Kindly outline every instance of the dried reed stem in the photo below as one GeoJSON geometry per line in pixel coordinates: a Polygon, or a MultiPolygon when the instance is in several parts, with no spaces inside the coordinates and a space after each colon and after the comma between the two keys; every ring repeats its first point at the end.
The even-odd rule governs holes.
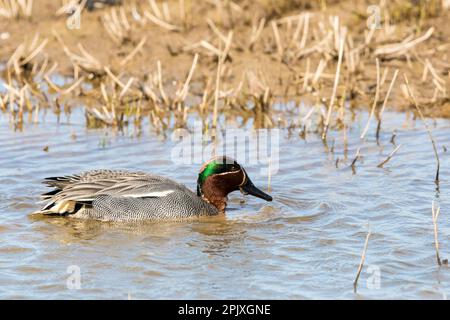
{"type": "Polygon", "coordinates": [[[370,122],[374,114],[376,106],[378,102],[379,97],[380,85],[380,69],[379,60],[377,57],[376,61],[376,65],[377,79],[375,96],[371,111],[365,127],[360,137],[360,139],[364,139],[365,136],[369,128],[370,122]]]}
{"type": "Polygon", "coordinates": [[[432,144],[437,164],[436,174],[435,178],[435,182],[439,182],[440,164],[439,156],[437,150],[436,144],[432,134],[432,132],[428,125],[420,108],[409,86],[409,82],[407,76],[403,74],[408,94],[412,101],[427,131],[432,144]]]}
{"type": "Polygon", "coordinates": [[[183,101],[185,100],[189,89],[189,85],[193,75],[195,69],[197,64],[198,58],[198,54],[195,54],[191,68],[184,84],[183,88],[180,93],[179,92],[178,99],[179,101],[183,101]]]}
{"type": "Polygon", "coordinates": [[[223,52],[219,57],[216,77],[214,102],[213,115],[213,122],[212,127],[215,128],[217,127],[218,105],[219,96],[220,90],[220,79],[222,71],[222,67],[228,54],[228,52],[231,46],[231,42],[233,37],[233,33],[231,30],[228,35],[226,44],[225,48],[223,52]]]}
{"type": "Polygon", "coordinates": [[[170,31],[180,31],[181,29],[181,28],[177,26],[164,21],[155,16],[149,12],[148,11],[144,11],[144,14],[147,19],[152,22],[161,27],[166,29],[170,31]]]}
{"type": "Polygon", "coordinates": [[[438,265],[441,266],[442,264],[442,262],[440,258],[439,251],[438,233],[437,220],[439,216],[440,212],[440,207],[439,207],[435,210],[434,200],[432,203],[432,218],[434,229],[434,238],[436,254],[436,257],[438,265]]]}
{"type": "Polygon", "coordinates": [[[378,163],[377,167],[382,168],[384,165],[385,164],[391,160],[391,159],[394,155],[399,149],[401,146],[402,145],[398,145],[389,155],[386,159],[379,164],[378,163]]]}
{"type": "Polygon", "coordinates": [[[220,82],[220,77],[222,68],[223,60],[222,58],[219,58],[217,70],[215,88],[214,104],[213,113],[213,122],[212,127],[215,128],[217,127],[218,106],[220,82]]]}
{"type": "Polygon", "coordinates": [[[306,46],[307,36],[308,38],[309,24],[309,13],[306,13],[303,20],[304,21],[303,32],[299,47],[301,49],[302,49],[306,46]]]}
{"type": "Polygon", "coordinates": [[[378,138],[381,127],[381,121],[383,113],[387,104],[387,102],[393,87],[397,77],[399,71],[397,68],[394,73],[394,75],[392,79],[387,92],[381,109],[378,115],[378,121],[376,137],[378,138]]]}
{"type": "Polygon", "coordinates": [[[391,45],[389,45],[377,48],[374,52],[375,56],[384,55],[391,55],[404,54],[404,53],[418,44],[428,39],[432,34],[434,30],[434,27],[431,27],[424,35],[420,37],[408,42],[406,39],[400,43],[391,45]]]}
{"type": "Polygon", "coordinates": [[[163,17],[160,10],[159,9],[155,1],[153,0],[148,0],[149,3],[153,12],[157,18],[162,19],[163,19],[163,17]]]}
{"type": "Polygon", "coordinates": [[[208,18],[206,21],[208,25],[211,29],[222,41],[226,43],[227,39],[227,37],[220,31],[212,20],[208,18]]]}
{"type": "Polygon", "coordinates": [[[252,32],[250,37],[249,46],[249,50],[252,50],[254,45],[262,33],[263,30],[265,25],[266,20],[267,19],[263,18],[262,19],[261,18],[257,27],[252,27],[252,32]]]}
{"type": "Polygon", "coordinates": [[[277,23],[274,21],[272,21],[271,24],[274,35],[275,40],[277,47],[279,58],[281,59],[283,55],[283,47],[281,43],[281,40],[280,35],[278,29],[277,23]]]}
{"type": "Polygon", "coordinates": [[[120,62],[120,66],[124,66],[127,63],[141,50],[145,43],[148,37],[144,36],[139,43],[130,53],[127,57],[126,57],[120,62]]]}
{"type": "Polygon", "coordinates": [[[360,157],[360,148],[358,148],[354,158],[351,164],[351,167],[354,168],[357,161],[360,157]]]}
{"type": "Polygon", "coordinates": [[[221,51],[207,41],[205,40],[201,40],[200,42],[200,46],[210,51],[214,54],[220,57],[222,53],[221,51]]]}
{"type": "Polygon", "coordinates": [[[364,247],[362,252],[361,257],[360,263],[357,272],[356,277],[353,284],[354,288],[354,290],[356,293],[358,281],[363,267],[365,261],[366,253],[370,236],[371,234],[370,227],[369,225],[369,230],[366,237],[364,247]]]}
{"type": "Polygon", "coordinates": [[[163,86],[162,75],[162,69],[160,60],[159,59],[157,63],[158,81],[158,87],[162,98],[167,107],[168,106],[170,105],[169,100],[166,94],[163,86]]]}
{"type": "Polygon", "coordinates": [[[41,50],[45,47],[48,41],[48,39],[44,39],[40,45],[23,60],[21,61],[21,65],[24,65],[29,62],[36,56],[38,55],[41,50]]]}
{"type": "Polygon", "coordinates": [[[343,52],[345,40],[345,32],[340,38],[339,52],[338,61],[335,77],[332,94],[325,123],[324,130],[322,135],[322,139],[326,141],[326,137],[328,130],[331,117],[331,113],[333,108],[334,102],[336,95],[339,79],[340,74],[340,70],[342,62],[343,52]]]}
{"type": "Polygon", "coordinates": [[[70,87],[60,93],[63,95],[64,95],[68,94],[76,88],[85,80],[84,77],[80,77],[77,81],[73,83],[70,87]]]}
{"type": "Polygon", "coordinates": [[[109,68],[105,66],[104,69],[104,70],[112,80],[122,88],[126,87],[124,86],[126,85],[122,83],[112,72],[109,68]]]}
{"type": "Polygon", "coordinates": [[[121,100],[125,95],[127,91],[128,91],[132,84],[134,80],[134,79],[132,76],[128,81],[126,85],[123,88],[120,94],[119,95],[119,100],[121,100]]]}

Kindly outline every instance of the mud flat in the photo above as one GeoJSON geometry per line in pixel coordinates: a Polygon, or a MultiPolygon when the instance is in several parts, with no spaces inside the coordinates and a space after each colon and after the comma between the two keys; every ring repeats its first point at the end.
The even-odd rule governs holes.
{"type": "Polygon", "coordinates": [[[49,0],[19,2],[14,0],[3,6],[0,24],[0,56],[3,86],[0,90],[0,108],[9,113],[16,127],[22,127],[25,113],[34,114],[45,108],[69,112],[74,105],[82,104],[87,109],[88,125],[119,126],[131,116],[138,120],[145,115],[151,117],[154,126],[162,128],[169,126],[169,118],[175,118],[175,126],[184,126],[187,113],[196,111],[210,127],[216,127],[220,114],[235,115],[254,119],[257,127],[271,127],[279,125],[300,126],[285,113],[274,112],[273,105],[277,102],[304,102],[317,108],[324,129],[341,126],[344,111],[368,107],[378,119],[386,107],[391,110],[415,110],[403,80],[403,74],[407,75],[413,92],[426,116],[450,117],[449,88],[449,69],[450,30],[446,26],[450,14],[443,2],[382,1],[378,7],[364,1],[277,1],[123,1],[123,5],[99,5],[88,11],[95,1],[73,6],[49,0]],[[393,84],[388,98],[386,94],[395,75],[400,75],[393,84]]]}

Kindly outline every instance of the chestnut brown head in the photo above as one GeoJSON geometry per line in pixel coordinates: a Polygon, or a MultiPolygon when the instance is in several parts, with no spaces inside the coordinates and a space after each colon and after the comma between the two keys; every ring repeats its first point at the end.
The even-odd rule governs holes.
{"type": "Polygon", "coordinates": [[[248,176],[244,168],[239,165],[235,160],[225,156],[220,156],[210,160],[203,165],[200,171],[197,182],[197,195],[202,197],[217,207],[221,211],[225,210],[227,194],[239,190],[245,194],[249,194],[267,201],[272,201],[272,197],[254,186],[254,185],[248,176]]]}

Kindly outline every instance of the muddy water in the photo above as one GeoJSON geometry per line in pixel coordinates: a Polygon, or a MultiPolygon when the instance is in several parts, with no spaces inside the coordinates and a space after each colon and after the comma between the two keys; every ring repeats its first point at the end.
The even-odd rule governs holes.
{"type": "MultiPolygon", "coordinates": [[[[13,132],[4,115],[0,124],[0,298],[93,299],[191,298],[196,299],[219,298],[343,298],[347,299],[398,298],[442,299],[450,293],[450,268],[436,265],[430,205],[434,199],[442,208],[439,225],[442,258],[450,258],[450,160],[450,151],[444,152],[444,146],[450,148],[450,122],[445,120],[431,121],[441,158],[441,180],[438,191],[434,182],[435,163],[430,143],[421,123],[410,119],[402,114],[386,114],[379,146],[374,139],[373,125],[368,134],[368,140],[361,148],[362,159],[357,161],[355,173],[349,165],[360,144],[359,135],[366,118],[365,113],[358,117],[348,134],[348,160],[344,158],[343,132],[330,132],[330,141],[336,141],[327,151],[319,137],[308,135],[304,141],[296,133],[291,136],[285,131],[280,132],[280,171],[270,179],[274,202],[266,203],[254,198],[244,198],[238,193],[232,194],[226,218],[200,222],[167,223],[138,225],[113,224],[56,218],[34,218],[29,214],[38,208],[38,196],[45,188],[39,182],[44,177],[71,173],[94,168],[120,168],[144,170],[171,177],[194,188],[199,165],[174,165],[168,156],[173,143],[144,129],[140,137],[135,137],[132,129],[121,135],[104,129],[86,130],[82,113],[73,115],[69,124],[63,116],[60,125],[51,114],[38,125],[26,125],[23,132],[13,132]],[[369,222],[372,232],[357,294],[353,290],[353,284],[369,222]],[[382,168],[376,167],[395,147],[390,141],[394,130],[398,131],[394,143],[403,145],[392,160],[382,168]],[[71,280],[80,270],[80,288],[71,280]]],[[[267,177],[260,176],[258,166],[251,166],[246,169],[256,185],[267,191],[267,177]]]]}

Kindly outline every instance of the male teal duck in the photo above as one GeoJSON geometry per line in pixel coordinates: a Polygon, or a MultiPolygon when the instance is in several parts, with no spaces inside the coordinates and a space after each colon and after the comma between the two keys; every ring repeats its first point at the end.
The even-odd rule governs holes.
{"type": "Polygon", "coordinates": [[[35,214],[68,216],[68,217],[109,221],[166,220],[178,220],[206,216],[224,214],[227,202],[227,194],[239,190],[245,194],[249,194],[267,201],[272,201],[272,197],[255,187],[242,166],[229,157],[222,156],[211,159],[203,165],[198,176],[196,194],[185,186],[167,178],[152,174],[141,172],[133,172],[121,170],[93,170],[74,175],[46,178],[44,183],[55,189],[47,193],[40,196],[46,205],[35,214]]]}

